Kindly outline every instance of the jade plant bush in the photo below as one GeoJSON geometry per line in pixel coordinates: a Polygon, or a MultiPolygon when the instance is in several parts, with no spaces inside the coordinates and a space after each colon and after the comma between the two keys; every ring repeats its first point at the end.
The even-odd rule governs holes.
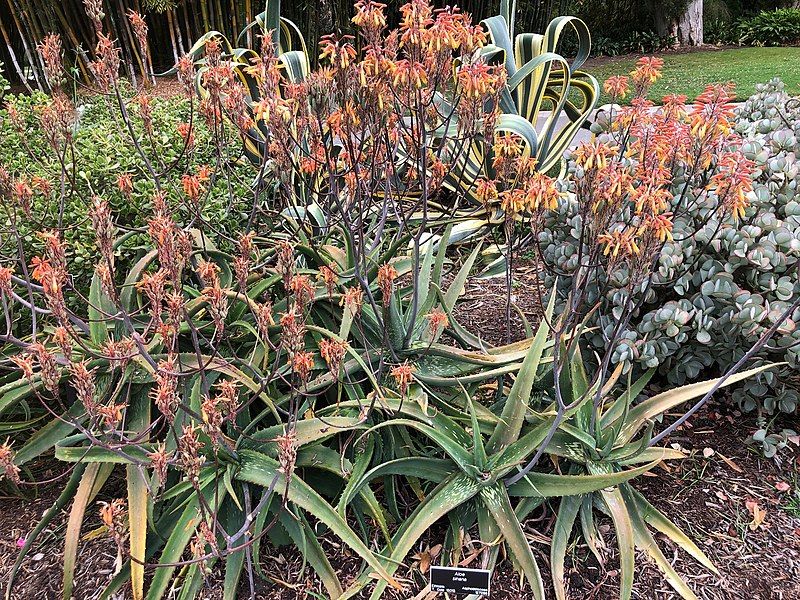
{"type": "MultiPolygon", "coordinates": [[[[327,597],[409,595],[407,556],[436,523],[445,523],[442,564],[459,564],[469,535],[483,541],[478,563],[489,568],[508,555],[538,600],[547,594],[521,520],[547,502],[557,514],[550,564],[556,596],[565,597],[564,556],[576,520],[590,549],[602,544],[594,511],[610,514],[621,561],[620,597],[631,598],[636,547],[648,552],[683,598],[695,598],[654,543],[651,530],[661,531],[711,571],[715,568],[691,540],[635,490],[635,479],[662,461],[683,456],[660,443],[722,387],[769,370],[772,364],[741,371],[784,321],[776,321],[723,377],[651,394],[646,388],[653,370],[638,379],[611,358],[635,308],[625,304],[605,355],[586,351],[597,330],[586,325],[597,300],[592,274],[627,279],[631,297],[653,274],[675,227],[668,194],[674,160],[704,171],[720,164],[703,189],[720,200],[714,212],[741,217],[748,205],[750,163],[729,144],[724,89],[710,90],[688,117],[675,104],[656,117],[642,100],[623,116],[619,145],[584,145],[578,150],[574,184],[582,200],[586,247],[564,298],[542,292],[543,321],[520,342],[495,347],[459,323],[453,311],[483,247],[476,236],[464,244],[464,224],[448,216],[444,182],[465,171],[459,153],[490,146],[491,167],[474,180],[483,204],[500,207],[502,234],[512,249],[521,223],[537,232],[572,205],[565,184],[539,170],[530,143],[502,121],[501,105],[510,80],[507,68],[482,50],[488,34],[455,9],[436,10],[417,0],[402,7],[399,27],[389,31],[383,5],[366,0],[355,5],[358,39],[330,37],[321,41],[321,67],[295,79],[277,31],[261,30],[262,47],[246,68],[215,33],[176,66],[189,114],[180,155],[189,152],[201,123],[214,161],[201,165],[161,155],[158,128],[140,123],[144,88],[130,99],[118,78],[119,52],[99,23],[93,87],[134,153],[136,178],[123,166],[109,189],[78,185],[75,104],[66,93],[59,39],[50,36],[40,49],[53,93],[39,112],[55,171],[36,185],[54,190],[54,208],[40,208],[25,187],[33,178],[20,163],[0,171],[5,244],[0,259],[0,431],[10,436],[0,447],[3,486],[18,492],[34,484],[33,462],[51,459],[64,466],[62,493],[27,537],[6,586],[10,595],[21,563],[62,509],[70,510],[64,535],[63,598],[72,597],[83,520],[102,490],[117,499],[99,506],[99,516],[118,553],[101,598],[113,598],[127,585],[133,598],[198,597],[215,568],[222,574],[224,598],[254,597],[266,544],[292,544],[315,573],[327,597]],[[67,201],[80,205],[94,243],[89,281],[77,276],[84,267],[70,247],[67,201]],[[359,564],[349,580],[336,571],[318,538],[331,535],[359,564]],[[259,173],[243,193],[234,158],[257,149],[259,173]],[[206,208],[220,194],[246,211],[231,223],[216,219],[206,208]],[[133,221],[110,197],[135,187],[146,198],[133,221]]],[[[645,59],[633,79],[640,92],[658,76],[658,62],[645,59]]],[[[250,30],[276,19],[269,11],[250,30]]]]}
{"type": "MultiPolygon", "coordinates": [[[[617,278],[597,278],[590,294],[601,305],[597,322],[602,328],[591,338],[595,346],[604,348],[618,316],[633,297],[637,310],[619,335],[612,361],[645,369],[655,367],[673,385],[693,380],[703,373],[722,373],[738,361],[778,320],[783,323],[762,357],[789,362],[792,367],[763,374],[736,388],[732,395],[744,411],[757,409],[771,416],[778,412],[795,413],[800,399],[789,375],[798,358],[797,299],[799,294],[796,267],[800,231],[796,222],[798,167],[795,160],[800,127],[798,103],[787,94],[782,83],[776,81],[759,86],[756,94],[734,113],[729,108],[725,118],[726,141],[737,153],[735,163],[714,159],[692,175],[685,164],[670,165],[671,175],[664,188],[674,223],[647,286],[629,294],[627,274],[617,278]],[[724,202],[713,182],[737,177],[735,164],[752,174],[753,184],[737,192],[748,202],[738,214],[720,209],[724,202]]],[[[539,238],[543,257],[556,273],[568,275],[574,272],[581,231],[580,192],[572,203],[563,205],[563,213],[549,220],[539,238]]],[[[619,139],[633,110],[613,110],[595,125],[600,140],[619,139]]],[[[713,93],[724,103],[725,90],[708,91],[690,113],[703,114],[713,93]]],[[[677,111],[682,100],[669,100],[656,119],[668,119],[670,111],[677,111]]],[[[585,175],[578,156],[571,164],[578,187],[585,175]]],[[[613,90],[613,80],[606,84],[613,90]]]]}

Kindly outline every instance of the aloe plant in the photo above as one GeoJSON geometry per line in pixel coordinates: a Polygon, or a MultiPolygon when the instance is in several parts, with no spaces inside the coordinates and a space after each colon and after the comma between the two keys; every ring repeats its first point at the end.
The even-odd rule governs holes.
{"type": "MultiPolygon", "coordinates": [[[[406,398],[384,398],[380,405],[388,417],[363,433],[364,438],[388,430],[415,433],[413,445],[392,457],[385,457],[349,486],[339,505],[374,481],[392,479],[427,482],[422,502],[403,521],[382,554],[388,571],[392,574],[413,546],[439,519],[450,517],[446,540],[454,554],[443,553],[444,560],[460,561],[453,541],[460,539],[459,531],[477,524],[481,540],[486,546],[482,566],[493,569],[498,556],[499,542],[505,543],[515,566],[524,574],[535,598],[546,598],[539,568],[520,524],[531,511],[548,499],[560,499],[551,549],[551,571],[557,598],[565,598],[563,565],[570,533],[579,513],[586,542],[602,562],[593,512],[598,508],[612,517],[621,557],[621,598],[630,599],[634,572],[634,546],[643,550],[656,562],[670,585],[685,599],[697,598],[662,555],[647,525],[667,535],[712,572],[718,572],[709,559],[678,527],[648,502],[632,485],[632,481],[665,460],[682,459],[684,453],[670,448],[651,447],[653,420],[720,385],[720,379],[676,388],[634,403],[648,383],[651,373],[613,394],[620,370],[600,389],[587,378],[579,350],[574,353],[560,384],[568,389],[569,409],[561,412],[557,402],[546,400],[552,382],[553,341],[547,324],[552,312],[552,303],[536,334],[524,352],[525,357],[511,387],[489,407],[473,400],[477,389],[468,378],[428,378],[421,372],[406,398]],[[530,469],[529,462],[542,454],[564,462],[559,473],[530,469]]],[[[760,373],[768,366],[737,374],[721,383],[725,386],[760,373]]],[[[379,598],[387,584],[378,581],[370,597],[379,598]]],[[[345,597],[349,597],[370,581],[365,575],[345,597]]]]}

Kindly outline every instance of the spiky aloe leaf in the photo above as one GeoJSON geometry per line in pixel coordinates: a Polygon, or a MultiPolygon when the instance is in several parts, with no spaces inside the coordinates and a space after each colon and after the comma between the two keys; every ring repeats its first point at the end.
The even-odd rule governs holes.
{"type": "Polygon", "coordinates": [[[544,589],[540,571],[524,533],[512,507],[504,484],[500,482],[480,490],[480,497],[490,513],[517,563],[527,579],[536,600],[544,600],[544,589]]]}
{"type": "Polygon", "coordinates": [[[630,513],[619,489],[605,490],[600,492],[613,521],[620,557],[620,600],[630,600],[632,592],[635,564],[634,548],[635,544],[633,526],[630,513]]]}
{"type": "Polygon", "coordinates": [[[548,337],[550,329],[548,324],[551,320],[555,303],[555,294],[552,294],[550,301],[535,336],[507,398],[501,414],[501,421],[496,427],[486,445],[488,454],[493,454],[517,441],[520,435],[527,410],[529,405],[533,384],[537,376],[539,366],[548,337]]]}
{"type": "Polygon", "coordinates": [[[10,600],[12,588],[16,575],[25,557],[38,538],[40,534],[69,502],[73,497],[81,482],[86,465],[78,464],[75,467],[61,493],[54,503],[43,515],[41,519],[33,530],[25,537],[25,543],[21,549],[8,576],[5,594],[5,599],[10,600]]]}
{"type": "Polygon", "coordinates": [[[652,469],[660,462],[660,458],[655,461],[637,468],[611,473],[584,475],[575,475],[531,472],[508,488],[508,493],[513,496],[534,497],[561,497],[591,493],[622,484],[635,478],[652,469]]]}
{"type": "Polygon", "coordinates": [[[620,490],[631,519],[636,546],[646,552],[662,572],[670,586],[686,600],[697,600],[697,596],[692,591],[681,577],[677,573],[661,551],[652,535],[648,529],[638,509],[638,504],[628,486],[622,486],[620,490]]]}
{"type": "Polygon", "coordinates": [[[63,565],[63,588],[62,599],[69,600],[72,596],[75,565],[80,537],[80,532],[86,508],[98,493],[113,470],[113,464],[91,464],[86,467],[75,495],[70,513],[64,538],[65,539],[63,565]]]}
{"type": "MultiPolygon", "coordinates": [[[[717,378],[671,389],[645,400],[630,410],[628,417],[622,428],[617,443],[624,443],[630,440],[644,425],[647,421],[656,417],[685,402],[703,396],[714,388],[721,378],[717,378]]],[[[786,364],[784,363],[772,363],[741,372],[731,376],[720,387],[726,387],[762,372],[786,364]]]]}
{"type": "MultiPolygon", "coordinates": [[[[394,548],[388,555],[386,570],[390,573],[394,573],[418,539],[439,519],[455,508],[474,497],[479,491],[479,486],[474,480],[456,472],[441,483],[422,501],[411,515],[406,519],[393,537],[393,544],[394,548]]],[[[362,577],[344,593],[343,599],[349,598],[357,594],[367,584],[368,578],[362,577]]],[[[385,581],[379,580],[371,596],[373,600],[379,599],[387,585],[385,581]]]]}
{"type": "Polygon", "coordinates": [[[294,474],[287,483],[285,474],[281,473],[279,463],[266,455],[250,450],[244,450],[240,453],[241,465],[236,479],[268,487],[277,479],[276,491],[286,489],[289,500],[324,523],[346,544],[364,560],[387,582],[399,589],[400,585],[395,581],[376,557],[364,544],[339,514],[313,489],[294,474]]]}
{"type": "MultiPolygon", "coordinates": [[[[128,464],[126,468],[129,527],[129,545],[131,561],[131,580],[132,592],[134,600],[142,600],[144,593],[144,564],[146,548],[148,504],[151,500],[145,471],[140,465],[128,464]]],[[[131,399],[127,413],[128,425],[133,432],[143,432],[150,426],[150,400],[146,393],[142,393],[131,399]]]]}
{"type": "MultiPolygon", "coordinates": [[[[454,436],[456,431],[464,432],[458,428],[446,430],[433,427],[421,422],[409,419],[393,419],[374,426],[370,431],[375,431],[381,428],[402,426],[411,428],[423,434],[443,450],[463,472],[472,476],[478,475],[472,454],[465,449],[465,445],[454,436]]],[[[471,442],[467,441],[467,447],[471,442]]]]}
{"type": "Polygon", "coordinates": [[[557,600],[566,600],[566,594],[564,582],[564,562],[571,532],[583,499],[579,494],[562,498],[559,506],[552,536],[550,558],[551,556],[551,573],[557,600]]]}
{"type": "Polygon", "coordinates": [[[631,487],[630,493],[639,513],[646,522],[671,540],[715,574],[719,575],[719,571],[704,552],[677,526],[662,513],[646,500],[642,494],[631,487]]]}
{"type": "Polygon", "coordinates": [[[328,560],[323,549],[318,540],[316,534],[302,515],[293,515],[284,510],[279,515],[280,522],[296,546],[301,552],[323,584],[332,600],[340,597],[343,593],[343,589],[334,569],[328,560]]]}
{"type": "MultiPolygon", "coordinates": [[[[166,591],[175,570],[175,566],[167,566],[179,561],[196,530],[200,517],[198,508],[200,501],[199,494],[190,494],[179,518],[175,524],[167,530],[168,538],[159,558],[159,567],[155,569],[147,594],[147,600],[160,600],[166,591]]],[[[223,486],[206,485],[201,482],[201,490],[206,502],[212,501],[215,506],[223,501],[227,492],[223,486]]]]}

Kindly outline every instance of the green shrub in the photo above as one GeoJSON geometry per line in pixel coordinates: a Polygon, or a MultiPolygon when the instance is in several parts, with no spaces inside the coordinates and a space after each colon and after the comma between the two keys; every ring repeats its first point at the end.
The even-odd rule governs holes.
{"type": "Polygon", "coordinates": [[[783,8],[772,11],[764,11],[753,17],[740,22],[738,26],[741,42],[757,46],[770,46],[791,45],[800,42],[800,8],[783,8]]]}
{"type": "Polygon", "coordinates": [[[2,100],[10,88],[10,84],[8,80],[4,76],[4,63],[0,60],[0,100],[2,100]]]}
{"type": "MultiPolygon", "coordinates": [[[[19,220],[18,225],[29,258],[39,252],[41,247],[35,235],[36,230],[56,228],[65,223],[64,236],[74,268],[72,275],[83,285],[87,285],[92,275],[95,242],[91,222],[86,219],[86,199],[96,195],[107,200],[121,227],[133,231],[143,228],[152,208],[154,182],[143,174],[144,167],[128,133],[114,118],[116,109],[109,100],[98,95],[79,96],[77,100],[73,140],[61,158],[68,167],[63,195],[60,190],[61,166],[59,155],[49,146],[40,121],[43,108],[51,103],[51,99],[42,93],[9,96],[0,112],[0,122],[3,128],[3,142],[0,146],[0,164],[12,178],[20,177],[33,191],[29,214],[19,220]],[[118,184],[119,175],[129,175],[133,185],[129,193],[123,193],[118,184]]],[[[232,170],[231,189],[220,179],[210,188],[200,216],[209,223],[232,228],[248,217],[251,207],[250,174],[245,166],[235,161],[238,147],[231,148],[232,157],[217,156],[210,130],[195,118],[193,126],[194,146],[190,151],[184,151],[184,142],[178,130],[180,124],[190,121],[190,104],[182,97],[150,98],[153,138],[146,133],[131,90],[123,89],[130,106],[134,134],[163,172],[162,181],[168,201],[182,207],[181,175],[222,161],[232,170]]],[[[5,252],[15,253],[16,240],[9,235],[0,238],[0,247],[5,252]]],[[[133,260],[136,254],[135,243],[127,243],[122,260],[133,260]]],[[[0,222],[8,228],[10,215],[3,212],[0,222]]],[[[183,206],[183,217],[189,217],[189,210],[183,206]]],[[[130,242],[140,239],[134,235],[130,242]]]]}

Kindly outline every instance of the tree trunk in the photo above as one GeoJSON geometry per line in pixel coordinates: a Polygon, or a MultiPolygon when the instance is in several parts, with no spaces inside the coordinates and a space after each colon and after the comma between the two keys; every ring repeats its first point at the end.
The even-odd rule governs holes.
{"type": "Polygon", "coordinates": [[[690,0],[683,14],[673,23],[672,32],[680,46],[699,46],[703,45],[703,0],[690,0]]]}

